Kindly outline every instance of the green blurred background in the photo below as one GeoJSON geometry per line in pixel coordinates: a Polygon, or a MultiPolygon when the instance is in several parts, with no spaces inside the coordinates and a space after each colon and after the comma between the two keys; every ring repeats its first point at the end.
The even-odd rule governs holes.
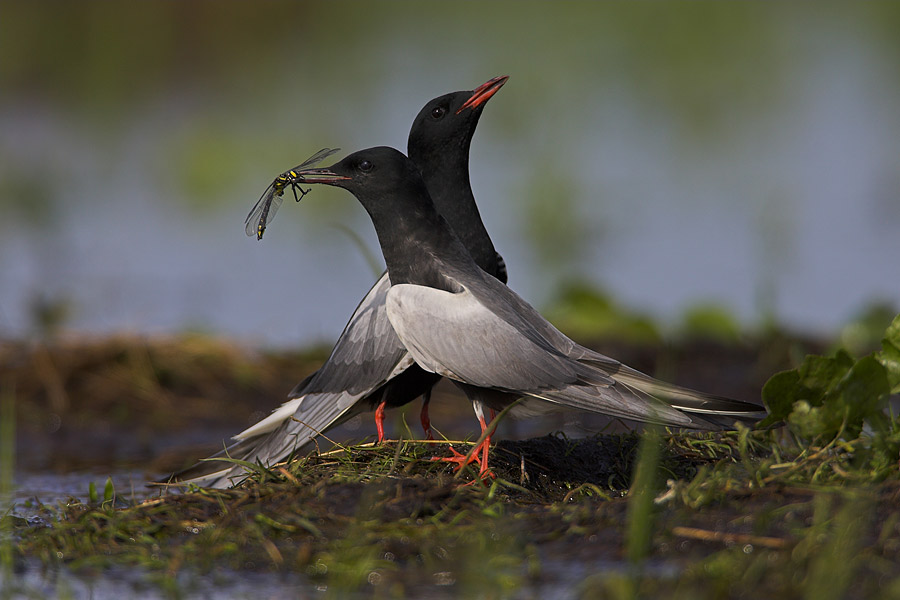
{"type": "Polygon", "coordinates": [[[676,329],[705,314],[746,329],[773,322],[812,333],[830,333],[875,302],[892,311],[900,300],[900,3],[693,3],[155,2],[2,2],[0,18],[0,338],[128,331],[148,334],[200,330],[274,346],[332,342],[375,277],[364,254],[378,252],[371,224],[349,193],[319,187],[298,206],[287,201],[261,243],[243,234],[243,219],[272,178],[324,146],[354,150],[377,144],[404,148],[410,123],[425,101],[445,92],[473,88],[496,74],[512,78],[486,109],[472,148],[472,182],[487,226],[509,267],[511,286],[562,324],[589,334],[625,314],[676,329]],[[361,236],[364,252],[343,227],[361,236]]]}

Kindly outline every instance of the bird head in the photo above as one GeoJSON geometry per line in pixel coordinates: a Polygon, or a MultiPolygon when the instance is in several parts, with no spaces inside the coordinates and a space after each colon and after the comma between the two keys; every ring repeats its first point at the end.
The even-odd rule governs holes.
{"type": "Polygon", "coordinates": [[[408,141],[408,150],[410,158],[418,163],[423,163],[427,157],[440,156],[448,146],[459,146],[465,151],[463,157],[466,161],[468,157],[467,151],[480,116],[487,102],[508,81],[508,76],[500,76],[491,79],[473,90],[454,92],[440,96],[428,102],[417,115],[411,128],[408,141]]]}

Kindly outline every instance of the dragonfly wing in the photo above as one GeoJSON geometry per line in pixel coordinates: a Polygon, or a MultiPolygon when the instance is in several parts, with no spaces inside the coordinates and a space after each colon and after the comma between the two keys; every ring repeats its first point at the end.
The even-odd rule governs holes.
{"type": "Polygon", "coordinates": [[[274,181],[266,189],[245,219],[245,231],[248,236],[252,236],[257,235],[260,218],[264,211],[267,211],[267,206],[271,201],[271,196],[274,191],[274,181]]]}
{"type": "Polygon", "coordinates": [[[332,155],[340,150],[340,148],[323,148],[317,152],[301,164],[293,169],[295,171],[308,167],[317,163],[332,155]]]}

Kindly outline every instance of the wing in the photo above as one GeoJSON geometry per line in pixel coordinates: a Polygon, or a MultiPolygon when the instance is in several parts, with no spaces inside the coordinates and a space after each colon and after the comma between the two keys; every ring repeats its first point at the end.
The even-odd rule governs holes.
{"type": "Polygon", "coordinates": [[[400,284],[389,289],[386,305],[388,316],[397,334],[418,364],[424,369],[471,386],[493,389],[520,396],[530,396],[563,406],[631,419],[652,420],[679,426],[691,426],[690,418],[651,397],[619,384],[603,370],[576,361],[567,356],[523,320],[518,327],[498,315],[465,287],[457,293],[411,284],[400,284]]]}
{"type": "Polygon", "coordinates": [[[573,383],[577,380],[576,372],[558,355],[532,342],[486,308],[466,289],[456,293],[410,284],[393,286],[388,294],[386,306],[389,319],[399,337],[417,362],[425,369],[474,386],[510,389],[533,390],[573,383]]]}
{"type": "Polygon", "coordinates": [[[760,405],[706,393],[658,380],[625,365],[621,365],[619,370],[611,374],[618,382],[659,398],[682,411],[707,417],[722,416],[732,417],[744,421],[758,421],[767,415],[765,408],[760,405]]]}
{"type": "Polygon", "coordinates": [[[386,271],[357,307],[327,360],[314,376],[303,381],[288,396],[294,398],[303,394],[346,391],[353,395],[372,392],[413,362],[391,326],[385,307],[385,300],[391,284],[386,271]]]}
{"type": "MultiPolygon", "coordinates": [[[[338,152],[341,148],[335,148],[331,149],[327,148],[323,148],[292,170],[297,171],[311,166],[338,152]]],[[[290,171],[283,174],[286,175],[290,174],[290,171]]]]}
{"type": "Polygon", "coordinates": [[[252,236],[257,234],[260,217],[266,208],[271,199],[271,194],[273,194],[275,185],[273,181],[266,189],[260,197],[245,219],[245,231],[248,236],[252,236]]]}
{"type": "Polygon", "coordinates": [[[251,237],[255,235],[261,240],[267,225],[273,219],[275,214],[283,202],[283,189],[279,189],[274,181],[264,192],[245,220],[245,233],[251,237]]]}
{"type": "Polygon", "coordinates": [[[618,388],[630,390],[635,396],[654,399],[681,411],[691,413],[694,427],[709,428],[712,422],[725,422],[720,419],[711,419],[715,416],[733,417],[725,420],[731,424],[735,418],[746,421],[756,421],[766,415],[764,408],[756,404],[731,399],[700,392],[658,380],[633,369],[610,357],[576,344],[549,323],[532,307],[509,288],[489,277],[468,278],[473,294],[497,316],[531,339],[541,340],[572,360],[608,375],[616,382],[618,388]]]}
{"type": "Polygon", "coordinates": [[[471,280],[472,292],[497,315],[517,329],[542,339],[569,358],[607,374],[615,380],[619,387],[630,389],[637,396],[652,397],[680,411],[691,413],[694,426],[708,429],[712,416],[725,416],[747,421],[757,421],[766,414],[762,406],[693,390],[658,380],[629,367],[612,358],[577,344],[560,332],[532,307],[509,288],[488,277],[471,280]]]}
{"type": "Polygon", "coordinates": [[[235,436],[238,441],[272,432],[285,421],[295,418],[308,424],[310,431],[323,430],[329,426],[329,422],[340,416],[362,398],[372,393],[415,363],[393,331],[385,310],[385,299],[391,282],[385,272],[359,304],[338,340],[329,357],[319,370],[299,383],[288,395],[290,399],[265,419],[235,436]]]}
{"type": "MultiPolygon", "coordinates": [[[[385,300],[390,283],[386,272],[362,300],[344,330],[328,359],[318,371],[305,379],[289,395],[289,400],[267,417],[233,437],[236,443],[217,455],[263,464],[274,464],[309,445],[315,437],[342,423],[359,412],[371,408],[362,401],[402,374],[415,363],[394,332],[387,317],[385,300]]],[[[183,482],[212,487],[227,487],[244,477],[243,468],[212,462],[203,462],[175,475],[183,482]]]]}
{"type": "MultiPolygon", "coordinates": [[[[318,408],[311,417],[303,421],[293,418],[293,409],[299,403],[299,399],[289,401],[262,422],[235,436],[236,442],[209,458],[230,458],[269,466],[285,460],[293,453],[311,451],[314,438],[343,423],[364,409],[353,404],[341,410],[331,397],[322,398],[308,397],[303,400],[318,408]]],[[[205,460],[173,475],[169,481],[214,488],[227,488],[239,483],[247,476],[247,471],[242,466],[213,460],[205,460]]]]}

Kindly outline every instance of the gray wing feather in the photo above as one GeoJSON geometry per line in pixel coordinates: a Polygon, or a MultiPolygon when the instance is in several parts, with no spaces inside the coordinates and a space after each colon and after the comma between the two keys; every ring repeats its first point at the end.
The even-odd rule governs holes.
{"type": "MultiPolygon", "coordinates": [[[[490,308],[503,304],[495,302],[489,308],[467,288],[455,293],[417,285],[403,284],[392,287],[388,294],[386,306],[389,318],[396,332],[418,364],[425,369],[469,385],[537,398],[564,406],[626,418],[659,421],[671,425],[691,426],[692,419],[649,396],[619,384],[603,370],[574,360],[565,354],[576,344],[564,336],[561,350],[541,333],[556,331],[547,321],[538,322],[540,329],[531,326],[528,319],[505,320],[490,308]]],[[[515,294],[505,288],[510,296],[515,294]]]]}
{"type": "Polygon", "coordinates": [[[392,287],[386,305],[391,324],[417,363],[425,369],[477,387],[535,390],[577,382],[577,373],[565,359],[546,345],[538,345],[486,308],[467,290],[454,293],[423,286],[403,284],[392,287]]]}
{"type": "Polygon", "coordinates": [[[407,352],[392,328],[385,311],[385,299],[391,283],[385,272],[360,303],[344,330],[326,362],[313,376],[302,382],[289,394],[289,398],[296,398],[307,394],[328,392],[337,393],[347,392],[354,396],[361,393],[370,393],[383,384],[407,357],[407,352]]]}
{"type": "MultiPolygon", "coordinates": [[[[385,301],[391,283],[385,272],[359,304],[328,359],[318,371],[300,383],[289,395],[290,399],[266,418],[235,436],[236,443],[216,455],[267,465],[282,461],[292,453],[307,447],[316,437],[366,409],[357,403],[415,363],[396,335],[387,316],[385,301]]],[[[206,460],[176,475],[180,481],[210,487],[229,487],[244,477],[245,471],[241,466],[222,466],[206,460]]]]}
{"type": "MultiPolygon", "coordinates": [[[[316,437],[341,424],[362,411],[361,407],[351,405],[350,409],[340,409],[331,398],[305,398],[317,407],[312,416],[302,421],[289,416],[276,424],[273,429],[263,434],[246,436],[210,458],[230,458],[270,466],[282,461],[295,452],[306,452],[313,449],[313,442],[316,437]]],[[[204,487],[225,489],[239,483],[247,476],[247,471],[242,466],[213,460],[206,460],[176,474],[175,478],[181,484],[192,484],[204,487]]]]}
{"type": "MultiPolygon", "coordinates": [[[[521,331],[526,331],[545,340],[554,348],[573,360],[607,374],[621,386],[643,395],[656,398],[677,409],[697,415],[726,415],[749,421],[755,421],[765,416],[765,409],[759,405],[704,393],[658,380],[627,366],[612,358],[579,345],[560,332],[532,307],[509,288],[489,278],[482,277],[474,280],[469,277],[472,282],[471,289],[478,299],[496,315],[521,331]]],[[[710,425],[695,417],[696,426],[706,427],[710,425]]]]}

